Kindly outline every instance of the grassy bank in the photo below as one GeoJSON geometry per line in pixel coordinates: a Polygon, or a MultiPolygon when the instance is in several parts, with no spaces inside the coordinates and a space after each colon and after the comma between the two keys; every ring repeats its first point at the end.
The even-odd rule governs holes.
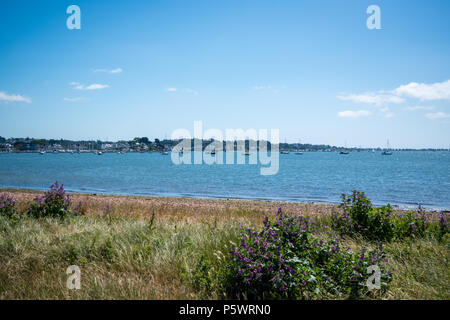
{"type": "MultiPolygon", "coordinates": [[[[249,225],[260,231],[266,214],[273,220],[279,203],[213,200],[74,195],[73,205],[82,201],[80,207],[83,214],[64,219],[23,217],[19,219],[0,218],[0,299],[172,299],[227,298],[221,287],[215,283],[214,272],[222,267],[228,259],[231,245],[239,242],[244,231],[249,225]],[[66,286],[66,270],[69,265],[78,265],[81,270],[81,290],[68,290],[66,286]],[[200,261],[208,261],[209,267],[206,271],[199,266],[200,261]]],[[[387,266],[395,272],[388,290],[373,295],[368,298],[396,299],[450,299],[449,243],[431,237],[385,242],[384,249],[389,258],[387,266]]],[[[283,204],[284,211],[292,215],[312,216],[320,224],[330,225],[331,206],[300,204],[283,204]]],[[[342,243],[355,251],[363,247],[372,248],[377,244],[358,237],[346,237],[342,243]]],[[[8,194],[17,198],[17,208],[25,208],[36,193],[9,190],[8,194]]],[[[331,230],[324,228],[323,236],[327,237],[331,230]]],[[[338,296],[326,296],[332,299],[338,296]]]]}

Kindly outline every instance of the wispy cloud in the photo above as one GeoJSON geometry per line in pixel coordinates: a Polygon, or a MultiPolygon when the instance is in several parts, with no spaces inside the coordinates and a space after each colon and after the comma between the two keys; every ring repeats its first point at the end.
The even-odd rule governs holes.
{"type": "Polygon", "coordinates": [[[170,87],[165,89],[167,90],[165,91],[170,92],[182,92],[190,94],[197,95],[199,94],[198,91],[189,88],[179,89],[175,87],[170,87]]]}
{"type": "Polygon", "coordinates": [[[354,118],[365,117],[372,115],[372,112],[371,112],[367,110],[358,110],[354,111],[350,110],[346,110],[344,111],[337,112],[339,117],[354,118]]]}
{"type": "Polygon", "coordinates": [[[274,93],[278,93],[279,92],[278,88],[274,87],[270,85],[254,85],[252,89],[256,91],[270,91],[274,93]]]}
{"type": "Polygon", "coordinates": [[[0,101],[13,102],[22,102],[31,103],[31,99],[20,95],[10,94],[12,95],[5,93],[7,92],[0,91],[0,101]]]}
{"type": "Polygon", "coordinates": [[[412,82],[406,85],[403,85],[393,90],[393,93],[397,95],[415,98],[422,100],[450,100],[450,80],[429,84],[422,83],[412,82]]]}
{"type": "Polygon", "coordinates": [[[120,68],[115,68],[117,69],[110,70],[109,74],[110,73],[113,74],[117,73],[121,73],[123,70],[120,68]]]}
{"type": "Polygon", "coordinates": [[[184,92],[196,95],[198,95],[198,91],[191,89],[187,88],[183,90],[185,91],[184,92]]]}
{"type": "Polygon", "coordinates": [[[81,97],[77,97],[69,98],[65,97],[64,99],[63,97],[63,101],[70,102],[74,102],[86,100],[86,98],[81,97]]]}
{"type": "Polygon", "coordinates": [[[110,87],[109,86],[105,84],[98,84],[84,85],[77,82],[72,82],[68,84],[71,85],[74,89],[81,90],[98,90],[106,88],[110,87]]]}
{"type": "Polygon", "coordinates": [[[434,113],[428,113],[427,112],[426,117],[433,120],[438,119],[443,119],[450,118],[450,114],[448,113],[440,112],[436,112],[434,113]]]}
{"type": "Polygon", "coordinates": [[[114,74],[121,73],[123,71],[122,68],[117,68],[113,69],[95,69],[92,71],[96,73],[99,72],[114,74]]]}
{"type": "Polygon", "coordinates": [[[391,109],[387,106],[382,108],[381,107],[380,112],[382,112],[386,118],[391,118],[395,116],[395,114],[389,110],[391,109]]]}
{"type": "Polygon", "coordinates": [[[421,110],[433,110],[436,108],[433,106],[407,106],[409,107],[405,107],[404,110],[412,111],[421,110]]]}
{"type": "Polygon", "coordinates": [[[392,103],[397,104],[402,103],[405,101],[404,99],[394,95],[386,94],[383,92],[374,93],[369,91],[368,93],[358,94],[342,94],[337,96],[337,98],[343,101],[350,101],[356,103],[372,104],[378,106],[388,103],[392,103]]]}

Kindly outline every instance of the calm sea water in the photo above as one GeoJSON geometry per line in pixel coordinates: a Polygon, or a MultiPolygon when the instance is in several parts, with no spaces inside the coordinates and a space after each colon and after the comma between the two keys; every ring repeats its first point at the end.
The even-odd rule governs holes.
{"type": "Polygon", "coordinates": [[[383,156],[379,153],[355,152],[348,155],[322,152],[308,152],[301,155],[292,154],[280,155],[279,173],[272,176],[261,176],[259,165],[174,165],[170,156],[153,153],[104,154],[100,156],[95,154],[0,154],[0,187],[46,189],[57,180],[63,183],[67,190],[76,192],[167,196],[182,196],[216,198],[229,198],[324,202],[339,202],[341,193],[347,193],[354,189],[365,191],[375,204],[389,204],[403,206],[415,206],[419,203],[429,208],[450,209],[450,152],[396,152],[391,156],[383,156]]]}

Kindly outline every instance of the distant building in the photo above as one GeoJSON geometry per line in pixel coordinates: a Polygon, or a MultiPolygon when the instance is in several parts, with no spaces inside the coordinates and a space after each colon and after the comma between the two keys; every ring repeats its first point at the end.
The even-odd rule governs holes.
{"type": "Polygon", "coordinates": [[[8,143],[3,143],[1,144],[0,145],[0,152],[10,152],[12,148],[11,149],[12,145],[8,143]]]}

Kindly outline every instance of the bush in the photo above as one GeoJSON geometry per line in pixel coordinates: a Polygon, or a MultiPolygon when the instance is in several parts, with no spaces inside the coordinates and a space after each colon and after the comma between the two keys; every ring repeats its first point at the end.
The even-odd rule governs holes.
{"type": "MultiPolygon", "coordinates": [[[[449,227],[447,223],[447,219],[446,212],[442,212],[440,213],[439,226],[439,240],[441,240],[445,238],[449,233],[449,227]]],[[[447,214],[448,216],[448,211],[447,214]]]]}
{"type": "Polygon", "coordinates": [[[391,279],[390,273],[385,271],[383,265],[385,254],[381,247],[369,252],[364,249],[356,255],[349,250],[341,250],[339,239],[335,237],[326,241],[318,238],[313,234],[315,227],[310,219],[302,217],[295,218],[285,215],[279,210],[275,221],[271,222],[266,218],[262,232],[257,232],[250,228],[242,238],[239,246],[232,247],[230,261],[227,267],[227,274],[225,286],[228,296],[232,298],[267,299],[274,299],[285,298],[290,299],[338,296],[350,295],[354,297],[367,294],[366,282],[368,278],[367,269],[370,265],[378,265],[381,270],[382,288],[386,288],[391,279]]]}
{"type": "Polygon", "coordinates": [[[0,216],[3,216],[10,219],[16,216],[17,212],[16,205],[15,199],[14,201],[12,197],[7,196],[6,194],[2,194],[0,197],[0,216]]]}
{"type": "Polygon", "coordinates": [[[70,194],[66,194],[62,183],[60,186],[57,181],[55,184],[51,185],[50,190],[46,191],[43,196],[37,197],[34,200],[30,205],[28,209],[28,215],[35,218],[49,217],[58,218],[64,218],[68,216],[70,212],[71,202],[70,194]]]}
{"type": "Polygon", "coordinates": [[[221,282],[218,278],[222,276],[218,274],[214,274],[214,268],[209,260],[203,255],[201,255],[194,269],[194,271],[191,277],[191,283],[194,289],[199,292],[205,297],[211,294],[211,292],[215,286],[217,286],[216,282],[221,282]]]}
{"type": "Polygon", "coordinates": [[[342,202],[339,207],[341,212],[333,212],[332,217],[332,228],[342,235],[354,236],[358,234],[369,240],[385,241],[389,241],[393,239],[402,239],[408,237],[423,237],[429,226],[424,210],[420,206],[417,212],[410,211],[405,214],[393,214],[391,205],[375,208],[373,207],[371,201],[367,198],[363,192],[359,192],[355,190],[350,196],[342,195],[342,202]]]}

